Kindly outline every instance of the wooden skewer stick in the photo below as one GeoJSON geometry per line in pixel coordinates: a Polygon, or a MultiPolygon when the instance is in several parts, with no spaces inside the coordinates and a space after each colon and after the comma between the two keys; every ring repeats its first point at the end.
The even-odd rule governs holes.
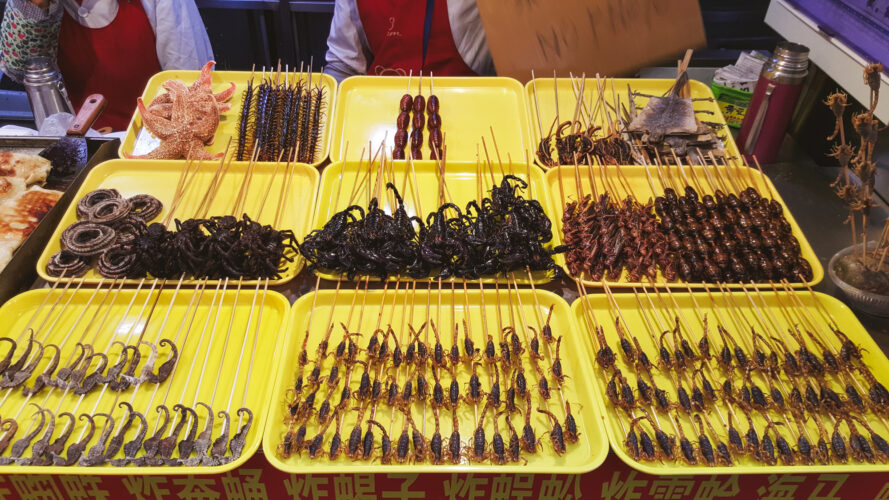
{"type": "MultiPolygon", "coordinates": [[[[115,342],[113,337],[109,338],[104,352],[109,352],[115,343],[121,343],[122,348],[119,356],[119,360],[125,357],[126,350],[131,346],[135,346],[137,350],[139,345],[144,335],[144,329],[141,330],[138,339],[134,344],[131,340],[146,308],[158,283],[158,279],[155,279],[134,321],[130,325],[127,333],[123,342],[115,342]]],[[[121,318],[119,324],[121,325],[127,320],[128,314],[138,295],[145,280],[143,278],[139,286],[133,293],[133,297],[125,313],[121,318]]],[[[91,413],[95,413],[102,400],[103,397],[109,386],[105,384],[100,392],[91,413]]],[[[120,392],[115,392],[114,400],[110,406],[108,414],[112,414],[120,396],[120,392]]],[[[75,414],[86,394],[82,394],[71,412],[75,414]]],[[[60,407],[62,400],[69,390],[67,388],[60,399],[59,403],[60,407]]],[[[163,289],[158,289],[158,295],[154,302],[155,305],[163,289]]],[[[106,419],[105,425],[112,423],[106,419]]],[[[152,307],[148,318],[155,308],[152,307]]],[[[97,329],[96,334],[97,336],[101,329],[97,329]]],[[[81,433],[81,437],[85,431],[85,427],[81,433]]]]}
{"type": "MultiPolygon", "coordinates": [[[[97,293],[102,289],[99,285],[92,293],[87,300],[79,315],[75,320],[73,325],[69,328],[68,332],[61,341],[57,344],[60,349],[64,347],[68,338],[80,322],[93,300],[97,293]]],[[[69,297],[61,309],[56,319],[56,322],[66,312],[67,308],[71,301],[77,293],[76,289],[69,297]]],[[[13,392],[17,392],[15,386],[7,389],[0,403],[0,408],[2,408],[8,398],[13,392]]],[[[109,292],[104,295],[102,300],[93,315],[93,320],[96,317],[110,294],[110,287],[109,292]]],[[[52,311],[50,311],[44,319],[37,331],[38,333],[42,328],[42,326],[46,321],[52,311]]],[[[72,362],[74,358],[74,353],[72,352],[68,360],[64,366],[66,366],[72,362]]],[[[53,330],[55,320],[47,333],[47,340],[49,340],[49,336],[53,330]]],[[[34,359],[33,356],[37,356],[35,352],[28,360],[25,360],[25,364],[34,359]]],[[[30,399],[29,395],[21,406],[24,407],[30,399]]],[[[21,334],[17,341],[21,343],[21,334]]],[[[56,302],[64,295],[60,295],[56,302]]],[[[92,319],[87,327],[92,324],[92,319]]],[[[83,279],[79,280],[82,284],[83,279]]]]}
{"type": "MultiPolygon", "coordinates": [[[[113,295],[110,292],[118,282],[115,279],[81,334],[77,342],[89,348],[91,353],[93,350],[93,346],[96,342],[99,332],[103,331],[103,328],[123,287],[123,280],[113,295]],[[106,300],[110,295],[112,298],[111,302],[105,310],[100,322],[89,342],[84,342],[92,326],[102,310],[106,300]]],[[[60,348],[66,345],[68,340],[77,327],[83,314],[87,309],[85,306],[75,322],[58,344],[60,348]]],[[[71,352],[64,366],[70,366],[76,359],[74,352],[71,352]]],[[[56,388],[51,386],[41,406],[45,406],[54,390],[56,388]]],[[[57,413],[61,407],[62,402],[69,389],[66,388],[61,397],[56,408],[57,413]]],[[[90,360],[84,356],[82,368],[85,372],[88,369],[90,360]]],[[[71,367],[72,370],[77,369],[76,365],[71,367]]],[[[92,297],[91,296],[87,303],[91,303],[92,297]]],[[[97,288],[96,291],[100,290],[102,288],[97,288]]]]}
{"type": "MultiPolygon", "coordinates": [[[[55,326],[66,310],[68,306],[79,290],[85,279],[81,278],[75,288],[59,311],[59,313],[51,323],[47,329],[47,341],[49,338],[49,334],[53,331],[55,326]]],[[[43,330],[53,311],[69,286],[72,281],[69,280],[62,292],[41,322],[33,332],[35,341],[40,338],[40,334],[43,330]]],[[[92,301],[97,291],[102,288],[105,278],[102,278],[96,291],[91,294],[89,299],[83,309],[80,316],[81,317],[92,301]]],[[[28,325],[17,337],[16,342],[22,342],[27,331],[30,330],[30,320],[28,325]]]]}
{"type": "Polygon", "coordinates": [[[555,104],[555,121],[557,128],[560,121],[558,90],[558,83],[556,71],[554,69],[553,74],[553,88],[555,104]]]}
{"type": "MultiPolygon", "coordinates": [[[[222,351],[219,360],[219,367],[215,379],[213,383],[213,387],[209,401],[209,407],[213,407],[220,382],[221,376],[225,368],[225,360],[231,334],[235,321],[242,285],[242,281],[240,278],[237,283],[234,297],[224,339],[222,343],[222,351]]],[[[220,301],[220,306],[217,310],[216,320],[214,320],[214,325],[208,345],[208,350],[215,348],[214,339],[216,331],[216,321],[219,317],[219,313],[225,300],[224,295],[220,301]]],[[[199,395],[206,371],[206,363],[211,356],[207,355],[204,360],[204,366],[201,371],[197,387],[195,391],[195,396],[199,395]]],[[[174,415],[170,430],[170,435],[172,435],[176,420],[176,416],[174,415]]],[[[233,381],[237,382],[237,370],[236,375],[233,381]]],[[[184,394],[180,397],[180,401],[184,399],[184,394]]],[[[247,333],[245,332],[244,340],[246,341],[247,333]]],[[[254,295],[254,306],[255,304],[256,295],[254,295]]],[[[187,387],[183,387],[184,392],[187,387]]],[[[226,280],[226,287],[228,280],[226,280]]]]}
{"type": "MultiPolygon", "coordinates": [[[[224,296],[220,297],[219,293],[224,281],[228,284],[226,280],[218,280],[208,309],[204,317],[204,321],[198,341],[195,347],[195,352],[199,352],[203,344],[205,335],[209,326],[211,317],[214,317],[213,311],[216,307],[216,318],[221,310],[224,296]],[[219,306],[216,305],[217,297],[219,297],[219,306]]],[[[188,323],[181,349],[185,349],[187,344],[188,338],[195,320],[197,318],[206,284],[205,279],[197,295],[197,300],[194,304],[194,309],[189,320],[189,314],[187,309],[177,330],[177,339],[186,322],[188,323]]],[[[191,378],[197,363],[194,363],[189,369],[180,399],[180,401],[184,399],[185,392],[190,383],[191,378]]],[[[160,406],[165,406],[173,384],[167,384],[160,406]]],[[[155,392],[150,399],[149,403],[144,412],[147,416],[153,403],[155,395],[159,386],[155,386],[155,392]]],[[[157,432],[159,421],[156,421],[154,431],[152,432],[157,432]]],[[[198,392],[196,389],[195,394],[195,402],[192,406],[196,405],[198,392]]],[[[182,357],[181,355],[176,363],[177,366],[182,357]]],[[[205,356],[204,366],[207,360],[208,356],[205,356]]],[[[203,373],[205,366],[200,369],[203,373]]],[[[214,323],[214,334],[215,332],[215,321],[214,323]]]]}
{"type": "MultiPolygon", "coordinates": [[[[530,345],[529,328],[530,326],[525,317],[525,313],[518,286],[514,273],[510,273],[513,286],[516,292],[516,298],[518,303],[519,319],[521,323],[521,328],[526,345],[530,345]]],[[[564,409],[567,416],[567,402],[562,391],[561,382],[556,385],[562,403],[560,408],[564,409]]],[[[546,352],[546,356],[552,364],[555,360],[549,342],[543,341],[546,352]]],[[[549,401],[541,397],[544,409],[548,409],[549,401]]],[[[537,365],[539,361],[532,359],[532,364],[537,365]]],[[[508,284],[507,285],[507,292],[511,294],[508,284]]]]}
{"type": "Polygon", "coordinates": [[[531,72],[532,78],[531,80],[533,92],[538,129],[539,133],[539,137],[541,141],[544,139],[544,136],[542,128],[542,123],[540,113],[540,107],[538,99],[537,87],[536,82],[536,78],[534,74],[534,70],[532,68],[531,72]]]}
{"type": "MultiPolygon", "coordinates": [[[[142,314],[151,298],[158,281],[159,280],[155,279],[137,316],[136,321],[132,323],[124,340],[121,344],[123,346],[119,355],[119,359],[125,356],[126,347],[131,345],[131,338],[135,330],[136,325],[140,322],[142,314]]],[[[121,326],[126,321],[129,311],[132,307],[145,280],[144,277],[140,282],[139,287],[133,292],[133,296],[127,308],[127,310],[122,316],[120,322],[121,326]]],[[[109,386],[105,384],[100,392],[90,413],[95,414],[109,386]]],[[[86,396],[86,394],[82,394],[72,408],[71,413],[75,414],[86,396]]],[[[103,352],[109,352],[114,343],[114,337],[109,337],[107,345],[103,352]]],[[[67,387],[59,402],[60,407],[65,396],[68,392],[67,387]]],[[[83,428],[77,440],[80,441],[87,429],[83,428]]],[[[110,407],[113,407],[117,403],[116,399],[120,396],[116,393],[115,400],[110,407]]],[[[105,426],[109,425],[110,421],[106,419],[105,426]]],[[[96,333],[98,336],[98,329],[96,333]]]]}
{"type": "MultiPolygon", "coordinates": [[[[58,280],[55,280],[49,291],[44,297],[40,304],[37,306],[26,324],[22,329],[15,341],[20,342],[25,336],[33,323],[61,282],[65,281],[65,285],[59,295],[55,300],[43,320],[41,324],[46,322],[58,304],[61,299],[67,292],[69,287],[74,280],[66,280],[64,279],[67,269],[64,269],[58,280]]],[[[82,284],[85,278],[81,278],[75,292],[82,284]]],[[[37,330],[39,333],[40,327],[37,330]]]]}
{"type": "MultiPolygon", "coordinates": [[[[171,312],[175,303],[184,280],[184,274],[179,280],[171,298],[165,314],[160,326],[156,333],[153,344],[156,346],[160,340],[160,334],[164,331],[171,312]]],[[[115,432],[115,434],[119,433],[124,424],[125,420],[122,419],[118,421],[118,426],[115,432]]],[[[129,403],[132,404],[138,391],[135,388],[130,395],[129,403]]],[[[155,304],[152,306],[152,310],[160,297],[163,287],[162,287],[155,300],[155,304]]],[[[177,331],[176,340],[175,338],[174,343],[178,343],[179,332],[177,331]]],[[[187,317],[187,312],[191,305],[191,300],[185,313],[187,317]]],[[[137,387],[141,385],[141,381],[135,386],[137,387]]],[[[196,294],[192,294],[192,301],[193,299],[196,294]]],[[[155,386],[155,393],[157,389],[157,383],[155,386]]],[[[147,328],[147,320],[145,325],[147,328]]]]}

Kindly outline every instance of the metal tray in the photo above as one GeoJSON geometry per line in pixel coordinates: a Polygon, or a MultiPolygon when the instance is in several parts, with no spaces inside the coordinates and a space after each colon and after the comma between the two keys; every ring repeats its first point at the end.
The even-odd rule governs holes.
{"type": "MultiPolygon", "coordinates": [[[[86,138],[89,159],[87,165],[73,176],[61,179],[49,176],[45,188],[64,191],[63,195],[56,204],[44,217],[32,233],[14,253],[10,262],[0,272],[0,304],[4,303],[16,294],[28,289],[37,278],[36,267],[37,260],[86,175],[95,165],[117,157],[118,140],[86,138]]],[[[36,154],[59,139],[50,137],[0,137],[0,152],[31,153],[36,154]]]]}

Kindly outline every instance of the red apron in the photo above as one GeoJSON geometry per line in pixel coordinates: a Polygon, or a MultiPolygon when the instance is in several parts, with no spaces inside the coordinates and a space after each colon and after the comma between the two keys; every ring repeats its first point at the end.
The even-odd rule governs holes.
{"type": "Polygon", "coordinates": [[[109,126],[114,130],[125,130],[136,107],[136,100],[142,93],[150,77],[161,70],[156,51],[156,38],[140,0],[120,0],[117,16],[108,26],[97,29],[82,26],[65,11],[59,35],[59,66],[74,106],[79,109],[86,96],[93,93],[102,93],[107,101],[107,107],[93,127],[98,128],[109,126]]]}
{"type": "Polygon", "coordinates": [[[448,15],[446,0],[435,0],[425,62],[423,65],[423,44],[426,2],[422,0],[357,0],[358,9],[365,34],[374,57],[368,64],[367,73],[371,75],[407,75],[410,70],[416,76],[421,69],[424,74],[432,73],[436,76],[476,76],[475,72],[465,63],[454,42],[448,15]]]}

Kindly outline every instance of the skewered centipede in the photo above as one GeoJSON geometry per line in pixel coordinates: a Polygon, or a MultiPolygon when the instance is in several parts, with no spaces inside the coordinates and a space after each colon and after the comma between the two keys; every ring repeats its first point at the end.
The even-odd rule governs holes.
{"type": "Polygon", "coordinates": [[[326,88],[320,81],[323,76],[323,69],[317,80],[312,71],[310,62],[308,73],[291,74],[286,67],[283,73],[279,64],[277,71],[263,71],[258,85],[254,84],[254,78],[252,74],[245,90],[239,117],[237,141],[233,157],[239,161],[255,159],[259,161],[273,162],[281,159],[306,163],[313,163],[319,160],[322,129],[325,125],[329,97],[326,88]]]}

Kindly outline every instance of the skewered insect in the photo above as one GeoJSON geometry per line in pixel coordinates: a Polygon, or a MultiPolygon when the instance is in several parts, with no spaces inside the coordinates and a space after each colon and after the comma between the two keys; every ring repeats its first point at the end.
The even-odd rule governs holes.
{"type": "Polygon", "coordinates": [[[500,381],[499,372],[495,367],[494,372],[495,376],[495,380],[487,396],[487,401],[490,406],[495,410],[499,408],[501,404],[501,398],[500,381]]]}
{"type": "Polygon", "coordinates": [[[560,347],[562,339],[562,336],[559,336],[556,343],[555,358],[552,364],[551,370],[550,371],[560,387],[562,385],[566,376],[563,373],[560,355],[560,347]]]}
{"type": "Polygon", "coordinates": [[[430,460],[433,465],[440,465],[444,463],[443,450],[443,440],[440,431],[440,422],[438,410],[433,410],[435,425],[435,431],[429,443],[429,456],[430,460]]]}
{"type": "Polygon", "coordinates": [[[468,385],[469,391],[468,395],[464,395],[464,400],[469,404],[477,404],[482,400],[484,396],[478,374],[477,370],[480,365],[479,363],[473,363],[473,370],[468,385]]]}
{"type": "Polygon", "coordinates": [[[408,414],[408,421],[411,427],[411,438],[414,449],[414,460],[420,462],[425,460],[428,454],[428,444],[422,433],[420,432],[412,418],[408,414]]]}
{"type": "Polygon", "coordinates": [[[374,420],[368,420],[368,424],[376,426],[382,433],[380,451],[381,451],[380,460],[382,465],[387,465],[392,463],[394,453],[392,448],[391,441],[385,427],[374,420]]]}
{"type": "Polygon", "coordinates": [[[760,461],[768,465],[773,466],[777,464],[777,459],[775,455],[775,447],[769,432],[771,430],[777,435],[777,431],[774,423],[770,422],[766,427],[763,433],[760,447],[761,451],[758,457],[760,461]]]}
{"type": "Polygon", "coordinates": [[[526,407],[524,412],[525,422],[520,442],[524,451],[528,453],[535,454],[537,449],[537,446],[539,442],[535,435],[534,430],[530,423],[531,411],[531,402],[529,397],[526,401],[526,407]]]}
{"type": "Polygon", "coordinates": [[[452,432],[448,440],[448,446],[447,459],[453,464],[459,464],[462,459],[462,447],[458,424],[458,419],[456,415],[456,408],[452,412],[452,432]]]}
{"type": "Polygon", "coordinates": [[[698,437],[698,442],[700,453],[706,464],[710,466],[716,465],[716,458],[712,444],[705,432],[703,423],[699,414],[694,415],[694,420],[698,427],[699,434],[698,437]]]}
{"type": "Polygon", "coordinates": [[[605,340],[605,336],[604,331],[601,326],[597,326],[596,333],[600,347],[596,357],[597,361],[604,369],[609,370],[614,367],[615,357],[613,352],[605,340]]]}
{"type": "Polygon", "coordinates": [[[570,402],[565,401],[566,413],[564,427],[564,441],[570,444],[576,443],[580,434],[578,432],[576,422],[571,412],[570,402]]]}
{"type": "Polygon", "coordinates": [[[676,413],[676,419],[675,424],[679,437],[681,456],[682,460],[691,465],[696,465],[698,462],[698,455],[692,443],[685,437],[680,418],[678,413],[676,413]]]}
{"type": "Polygon", "coordinates": [[[548,416],[551,420],[552,428],[549,434],[551,442],[553,447],[553,451],[558,455],[563,455],[566,451],[566,447],[562,427],[557,417],[546,409],[538,408],[537,412],[548,416]]]}
{"type": "Polygon", "coordinates": [[[403,428],[401,433],[397,442],[395,459],[397,463],[402,464],[406,462],[409,458],[410,448],[410,442],[409,425],[407,415],[406,413],[402,418],[403,422],[403,428]]]}

